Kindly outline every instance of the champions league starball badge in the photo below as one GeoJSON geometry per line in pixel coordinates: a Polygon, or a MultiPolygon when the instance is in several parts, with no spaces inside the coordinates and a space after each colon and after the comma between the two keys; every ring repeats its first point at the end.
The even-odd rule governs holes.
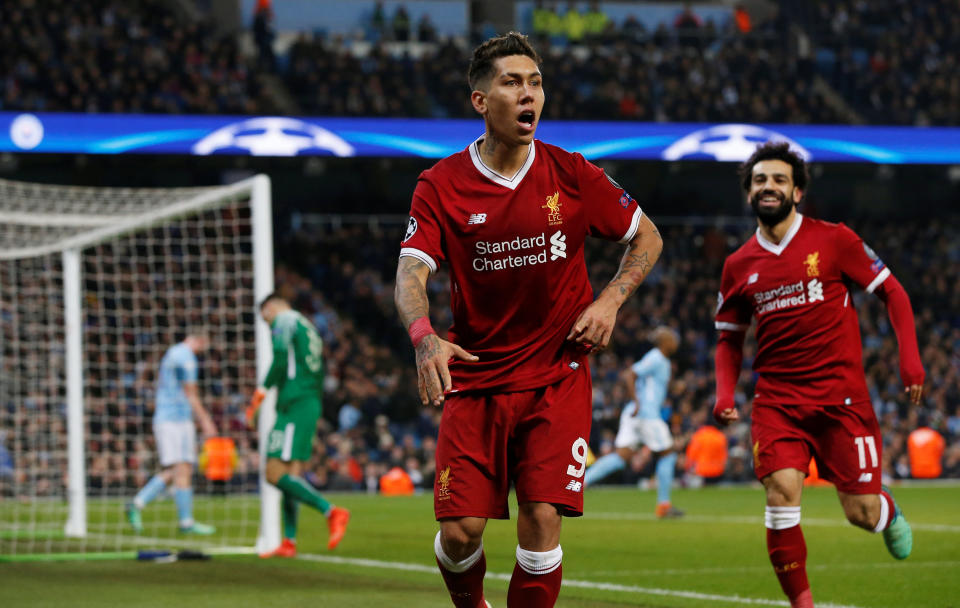
{"type": "Polygon", "coordinates": [[[417,220],[411,216],[409,219],[407,228],[405,236],[403,242],[407,241],[416,233],[418,226],[417,220]]]}

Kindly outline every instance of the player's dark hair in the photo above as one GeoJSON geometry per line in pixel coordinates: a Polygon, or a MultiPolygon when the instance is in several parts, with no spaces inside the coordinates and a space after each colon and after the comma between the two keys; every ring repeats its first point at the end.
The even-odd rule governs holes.
{"type": "Polygon", "coordinates": [[[805,192],[810,179],[809,173],[804,159],[797,153],[790,149],[789,143],[769,141],[758,146],[751,156],[738,168],[738,173],[741,179],[741,186],[745,192],[749,191],[752,177],[752,171],[755,164],[765,160],[779,160],[791,165],[793,172],[793,181],[795,186],[805,192]]]}
{"type": "Polygon", "coordinates": [[[477,90],[483,81],[489,80],[493,74],[495,61],[501,57],[519,55],[530,57],[537,65],[541,64],[541,59],[528,40],[526,36],[515,31],[511,31],[504,35],[488,39],[474,49],[467,76],[471,90],[477,90]]]}
{"type": "Polygon", "coordinates": [[[286,302],[285,298],[277,292],[272,292],[265,297],[261,302],[258,308],[262,311],[266,305],[272,301],[277,300],[286,302]]]}

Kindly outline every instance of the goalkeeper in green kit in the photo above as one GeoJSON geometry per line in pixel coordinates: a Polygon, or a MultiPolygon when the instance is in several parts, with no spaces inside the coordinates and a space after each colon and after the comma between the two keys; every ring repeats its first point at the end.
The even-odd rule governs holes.
{"type": "Polygon", "coordinates": [[[246,412],[247,425],[255,429],[256,413],[268,390],[277,386],[276,422],[268,436],[267,449],[266,480],[281,491],[284,538],[279,548],[260,557],[294,557],[296,553],[296,539],[298,503],[302,502],[322,512],[327,519],[329,530],[328,549],[334,549],[344,536],[350,516],[348,509],[332,506],[302,475],[304,464],[312,457],[312,445],[322,408],[321,399],[324,374],[322,340],[309,320],[293,309],[284,298],[275,293],[266,297],[260,305],[261,316],[272,328],[273,360],[262,386],[257,389],[246,412]]]}

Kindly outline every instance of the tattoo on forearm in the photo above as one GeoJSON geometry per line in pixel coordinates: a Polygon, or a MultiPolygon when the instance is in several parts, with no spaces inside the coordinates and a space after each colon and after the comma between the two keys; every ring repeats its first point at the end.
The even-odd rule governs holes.
{"type": "Polygon", "coordinates": [[[400,258],[396,279],[395,292],[395,302],[404,328],[408,327],[414,320],[428,314],[429,308],[429,303],[424,285],[420,277],[426,267],[424,263],[412,257],[405,256],[400,258]]]}
{"type": "MultiPolygon", "coordinates": [[[[642,238],[631,244],[621,261],[620,268],[608,287],[614,289],[624,298],[630,295],[643,281],[649,273],[659,256],[659,245],[655,246],[651,243],[649,238],[642,238]]],[[[648,234],[654,237],[655,243],[660,241],[659,232],[655,229],[648,234]]]]}

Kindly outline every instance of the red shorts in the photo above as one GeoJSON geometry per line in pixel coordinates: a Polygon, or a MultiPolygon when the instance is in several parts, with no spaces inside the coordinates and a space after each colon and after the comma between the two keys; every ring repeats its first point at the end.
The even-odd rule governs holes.
{"type": "Polygon", "coordinates": [[[592,419],[591,379],[588,365],[583,366],[552,385],[525,391],[486,394],[476,393],[447,395],[437,442],[434,500],[436,518],[458,517],[509,518],[508,495],[513,482],[519,503],[544,502],[559,505],[566,516],[580,516],[583,509],[582,481],[586,466],[587,443],[592,419]]]}
{"type": "Polygon", "coordinates": [[[843,406],[787,405],[754,404],[752,416],[752,435],[755,476],[760,479],[780,469],[793,468],[807,473],[811,456],[815,457],[819,476],[833,482],[839,491],[852,494],[878,494],[881,489],[882,442],[878,423],[870,401],[843,406]]]}

